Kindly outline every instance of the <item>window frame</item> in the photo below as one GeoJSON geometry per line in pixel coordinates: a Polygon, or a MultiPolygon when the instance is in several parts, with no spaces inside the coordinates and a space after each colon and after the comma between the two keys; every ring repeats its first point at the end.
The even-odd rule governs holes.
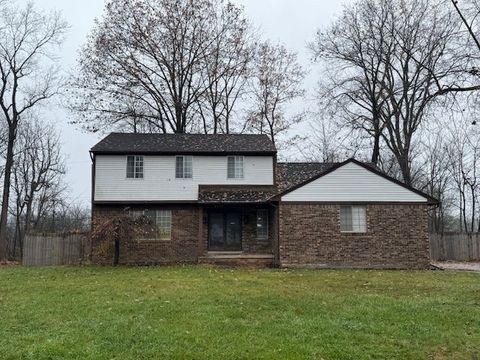
{"type": "Polygon", "coordinates": [[[266,209],[257,209],[256,212],[255,222],[256,226],[256,239],[261,240],[268,240],[269,238],[269,211],[266,209]],[[264,219],[265,223],[265,234],[263,235],[259,235],[259,213],[263,213],[265,217],[264,219]]]}
{"type": "Polygon", "coordinates": [[[175,178],[178,179],[193,179],[193,156],[191,155],[178,155],[176,156],[175,157],[175,178]],[[178,166],[178,159],[182,159],[182,163],[181,176],[178,176],[179,174],[177,166],[178,166]],[[188,177],[185,176],[186,172],[186,165],[189,161],[190,165],[190,173],[188,177]],[[186,159],[190,159],[187,162],[186,159]]]}
{"type": "Polygon", "coordinates": [[[364,234],[368,232],[368,214],[366,205],[341,205],[339,212],[339,218],[340,232],[348,234],[348,233],[357,234],[364,234]],[[342,214],[342,210],[347,208],[351,209],[350,219],[351,223],[351,230],[344,230],[344,225],[342,225],[342,220],[344,216],[342,214]],[[359,217],[360,212],[359,211],[361,208],[362,210],[363,219],[359,217]],[[359,223],[354,222],[355,216],[359,223]],[[356,209],[356,214],[354,213],[356,209]]]}
{"type": "Polygon", "coordinates": [[[144,169],[145,160],[143,155],[126,155],[126,179],[131,180],[143,180],[145,172],[144,169]],[[129,158],[133,158],[133,176],[129,176],[130,172],[129,171],[129,158]],[[141,175],[142,176],[137,176],[137,174],[141,175]],[[141,165],[141,168],[138,166],[141,165]],[[141,169],[141,171],[138,170],[141,169]]]}
{"type": "Polygon", "coordinates": [[[135,238],[136,241],[172,241],[172,209],[129,209],[129,217],[136,218],[142,216],[146,216],[154,220],[155,232],[155,238],[135,238]],[[162,212],[165,217],[164,220],[167,220],[168,228],[168,237],[162,238],[161,224],[162,220],[162,212]],[[154,212],[154,216],[152,217],[146,214],[146,212],[154,212]]]}
{"type": "Polygon", "coordinates": [[[156,210],[156,223],[158,234],[158,241],[168,241],[172,240],[172,210],[164,209],[159,209],[161,210],[156,210]],[[161,230],[162,226],[162,214],[164,215],[163,219],[168,221],[167,222],[168,232],[168,237],[164,238],[162,238],[162,234],[161,230]]]}
{"type": "Polygon", "coordinates": [[[244,156],[242,155],[228,155],[227,158],[227,179],[230,180],[241,180],[245,178],[244,161],[244,156]],[[230,173],[229,169],[230,159],[233,159],[233,177],[230,177],[230,173]],[[241,174],[237,173],[237,171],[240,171],[241,169],[241,174]],[[241,167],[237,165],[241,162],[241,167]]]}

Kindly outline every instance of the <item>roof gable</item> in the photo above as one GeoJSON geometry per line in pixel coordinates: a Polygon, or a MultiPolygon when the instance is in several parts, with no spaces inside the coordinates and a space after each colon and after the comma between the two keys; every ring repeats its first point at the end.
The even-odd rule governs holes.
{"type": "Polygon", "coordinates": [[[101,154],[202,154],[206,155],[215,154],[249,154],[272,155],[276,153],[276,149],[274,145],[267,135],[245,134],[155,134],[133,133],[111,133],[94,146],[92,147],[91,152],[101,154]]]}
{"type": "Polygon", "coordinates": [[[438,201],[424,193],[406,185],[398,180],[394,179],[371,166],[353,159],[346,160],[348,161],[331,166],[325,171],[287,190],[280,193],[282,201],[301,201],[338,202],[420,202],[437,203],[438,201]]]}
{"type": "Polygon", "coordinates": [[[276,170],[275,174],[277,187],[279,193],[282,193],[301,184],[302,184],[316,176],[320,175],[332,167],[336,165],[336,163],[308,162],[278,162],[276,165],[276,170]]]}

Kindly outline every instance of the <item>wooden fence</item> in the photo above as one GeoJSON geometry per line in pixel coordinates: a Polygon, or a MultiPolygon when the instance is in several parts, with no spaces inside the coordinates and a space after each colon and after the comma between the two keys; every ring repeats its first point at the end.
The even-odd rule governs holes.
{"type": "Polygon", "coordinates": [[[83,233],[67,233],[65,234],[30,234],[25,237],[23,256],[22,262],[24,266],[38,266],[61,265],[77,265],[81,263],[86,254],[87,234],[83,233]]]}
{"type": "Polygon", "coordinates": [[[432,260],[442,261],[445,260],[470,261],[480,261],[480,233],[466,234],[468,233],[445,233],[443,234],[430,234],[430,255],[432,260]]]}

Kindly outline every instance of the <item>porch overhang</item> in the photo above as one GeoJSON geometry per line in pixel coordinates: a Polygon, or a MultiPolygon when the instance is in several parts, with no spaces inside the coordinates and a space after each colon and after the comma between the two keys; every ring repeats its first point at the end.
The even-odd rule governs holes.
{"type": "Polygon", "coordinates": [[[254,185],[256,186],[248,185],[199,185],[198,202],[200,204],[226,204],[235,205],[248,204],[252,205],[257,204],[264,204],[269,203],[270,199],[276,194],[277,190],[275,186],[271,185],[254,185]]]}

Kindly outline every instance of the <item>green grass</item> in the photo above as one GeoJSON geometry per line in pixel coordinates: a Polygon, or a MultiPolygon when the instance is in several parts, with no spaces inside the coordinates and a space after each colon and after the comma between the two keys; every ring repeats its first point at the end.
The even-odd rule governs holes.
{"type": "Polygon", "coordinates": [[[76,268],[0,268],[0,359],[279,359],[480,359],[480,274],[453,272],[362,271],[268,270],[220,269],[204,267],[76,268]]]}

